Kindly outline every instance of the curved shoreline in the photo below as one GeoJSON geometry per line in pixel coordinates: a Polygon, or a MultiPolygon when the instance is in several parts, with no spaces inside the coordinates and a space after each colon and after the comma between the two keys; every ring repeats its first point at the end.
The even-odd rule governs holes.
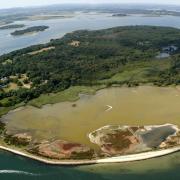
{"type": "Polygon", "coordinates": [[[96,164],[96,160],[56,160],[52,159],[54,160],[49,160],[42,157],[37,157],[39,156],[32,155],[28,153],[22,152],[21,151],[9,148],[8,147],[0,146],[0,150],[2,150],[10,152],[14,154],[18,155],[34,160],[47,164],[52,165],[75,165],[96,164]]]}
{"type": "Polygon", "coordinates": [[[180,151],[180,146],[173,147],[168,149],[158,150],[154,151],[144,152],[136,154],[125,155],[113,157],[104,158],[100,159],[90,160],[50,160],[33,155],[27,153],[21,152],[17,150],[9,148],[4,146],[0,146],[0,149],[6,151],[10,152],[14,154],[18,155],[34,160],[47,164],[52,165],[67,165],[71,166],[76,165],[89,165],[94,164],[113,163],[119,163],[136,161],[145,160],[163,156],[174,153],[180,151]]]}

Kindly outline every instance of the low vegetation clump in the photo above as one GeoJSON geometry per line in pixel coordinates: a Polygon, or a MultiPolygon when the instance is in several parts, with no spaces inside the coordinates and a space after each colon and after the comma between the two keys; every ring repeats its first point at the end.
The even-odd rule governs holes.
{"type": "Polygon", "coordinates": [[[84,145],[77,143],[68,142],[63,140],[55,140],[53,141],[46,141],[41,143],[33,144],[27,149],[28,151],[29,152],[34,154],[37,155],[48,158],[53,159],[61,160],[62,159],[91,159],[95,157],[95,153],[94,150],[84,145]]]}
{"type": "Polygon", "coordinates": [[[0,121],[0,135],[4,133],[3,132],[5,131],[5,124],[0,121]]]}
{"type": "Polygon", "coordinates": [[[27,133],[21,134],[14,134],[16,135],[7,134],[7,131],[4,135],[4,142],[9,145],[14,145],[19,147],[20,146],[25,146],[29,145],[29,144],[31,141],[31,137],[26,134],[27,133]]]}

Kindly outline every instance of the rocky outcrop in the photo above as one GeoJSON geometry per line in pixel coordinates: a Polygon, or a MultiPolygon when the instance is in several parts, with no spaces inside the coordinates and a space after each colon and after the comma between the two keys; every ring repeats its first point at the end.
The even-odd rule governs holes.
{"type": "Polygon", "coordinates": [[[28,151],[35,154],[52,159],[91,159],[93,158],[95,154],[93,150],[88,147],[78,143],[73,143],[61,140],[56,140],[52,141],[46,141],[32,146],[28,151]]]}

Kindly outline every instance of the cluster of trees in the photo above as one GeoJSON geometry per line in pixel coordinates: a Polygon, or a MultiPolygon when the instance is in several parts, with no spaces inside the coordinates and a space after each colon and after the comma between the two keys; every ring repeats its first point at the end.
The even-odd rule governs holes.
{"type": "MultiPolygon", "coordinates": [[[[107,79],[118,72],[123,69],[124,65],[136,61],[140,62],[143,61],[151,61],[162,48],[162,47],[173,44],[180,48],[180,30],[172,28],[168,28],[144,26],[135,26],[131,27],[121,27],[104,30],[94,31],[78,31],[65,35],[62,39],[51,40],[48,44],[34,46],[13,52],[0,57],[0,63],[3,63],[6,59],[11,59],[13,63],[0,66],[0,77],[7,77],[19,74],[26,74],[28,78],[32,83],[31,89],[20,88],[19,90],[13,90],[9,92],[0,91],[0,101],[4,98],[8,99],[5,106],[10,106],[23,101],[26,102],[37,97],[43,93],[47,93],[60,91],[74,85],[95,85],[100,80],[107,79]],[[33,55],[28,54],[29,52],[36,51],[42,48],[53,46],[56,48],[33,55]],[[71,41],[79,41],[80,43],[78,47],[71,45],[71,41]]],[[[172,64],[169,68],[168,72],[159,72],[158,76],[159,80],[153,83],[161,85],[164,84],[179,84],[179,73],[180,65],[179,56],[175,56],[174,60],[172,60],[172,64]]]]}

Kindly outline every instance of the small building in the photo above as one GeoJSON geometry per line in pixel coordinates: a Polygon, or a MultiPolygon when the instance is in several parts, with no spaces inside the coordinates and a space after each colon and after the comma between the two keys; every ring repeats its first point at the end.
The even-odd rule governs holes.
{"type": "Polygon", "coordinates": [[[166,47],[163,47],[161,51],[156,57],[158,59],[162,59],[170,57],[171,54],[176,53],[174,52],[178,50],[178,47],[174,45],[170,45],[166,47]]]}
{"type": "Polygon", "coordinates": [[[162,48],[162,52],[171,54],[172,53],[173,53],[178,50],[178,47],[174,45],[169,45],[171,46],[164,47],[162,48]]]}
{"type": "Polygon", "coordinates": [[[2,82],[4,82],[8,80],[8,78],[6,77],[2,77],[0,80],[2,82]]]}
{"type": "Polygon", "coordinates": [[[148,41],[141,41],[137,42],[138,47],[139,46],[143,46],[148,45],[151,43],[148,41]]]}
{"type": "Polygon", "coordinates": [[[77,47],[81,44],[80,43],[79,41],[72,41],[72,42],[68,44],[75,47],[77,47]]]}

